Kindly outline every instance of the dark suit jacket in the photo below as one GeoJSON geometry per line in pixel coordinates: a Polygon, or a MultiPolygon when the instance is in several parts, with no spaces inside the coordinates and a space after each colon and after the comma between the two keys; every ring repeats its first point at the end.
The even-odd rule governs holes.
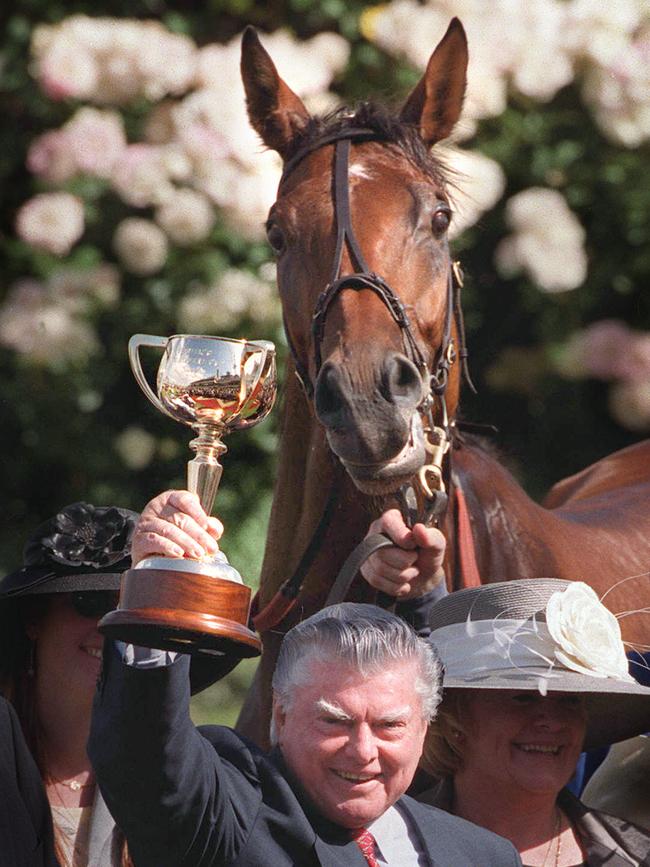
{"type": "Polygon", "coordinates": [[[4,698],[0,698],[0,867],[57,867],[58,863],[54,857],[51,813],[39,771],[25,742],[15,711],[4,698]]]}
{"type": "MultiPolygon", "coordinates": [[[[105,801],[125,835],[136,867],[262,867],[334,865],[368,866],[355,843],[349,840],[349,833],[322,818],[302,795],[277,750],[269,755],[229,729],[217,726],[194,728],[188,713],[189,696],[188,659],[180,657],[170,666],[146,670],[124,666],[111,642],[106,642],[104,668],[95,702],[89,752],[105,801]]],[[[521,863],[511,843],[462,820],[404,797],[399,802],[420,834],[422,842],[434,867],[514,867],[521,863]]]]}

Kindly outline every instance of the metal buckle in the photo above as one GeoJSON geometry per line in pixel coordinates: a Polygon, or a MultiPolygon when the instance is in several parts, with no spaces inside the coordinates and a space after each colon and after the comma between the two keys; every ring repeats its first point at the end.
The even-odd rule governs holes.
{"type": "Polygon", "coordinates": [[[459,260],[453,260],[451,264],[451,268],[454,279],[457,285],[462,289],[464,285],[464,275],[461,264],[459,260]]]}

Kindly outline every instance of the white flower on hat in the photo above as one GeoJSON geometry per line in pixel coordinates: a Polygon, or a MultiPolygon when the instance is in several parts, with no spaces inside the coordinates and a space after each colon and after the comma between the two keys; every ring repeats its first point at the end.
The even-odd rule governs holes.
{"type": "Polygon", "coordinates": [[[602,604],[594,590],[585,583],[576,581],[571,583],[565,590],[554,593],[547,602],[546,619],[548,629],[557,646],[555,650],[555,658],[567,668],[593,677],[610,677],[634,682],[628,671],[628,661],[626,657],[619,624],[615,616],[602,604]]]}

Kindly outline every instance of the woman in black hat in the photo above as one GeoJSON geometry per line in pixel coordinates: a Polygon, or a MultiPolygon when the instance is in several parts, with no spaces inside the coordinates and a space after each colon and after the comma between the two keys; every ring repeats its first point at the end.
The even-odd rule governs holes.
{"type": "Polygon", "coordinates": [[[441,781],[419,799],[450,811],[513,841],[526,865],[629,867],[633,865],[650,865],[650,833],[629,823],[585,807],[564,788],[572,775],[581,750],[611,744],[650,729],[650,690],[637,683],[630,675],[617,620],[587,584],[550,579],[525,579],[487,585],[450,594],[431,608],[431,638],[445,666],[443,701],[426,741],[423,766],[441,781]]]}
{"type": "Polygon", "coordinates": [[[121,572],[130,567],[130,542],[137,513],[114,507],[97,508],[84,503],[74,503],[37,528],[25,546],[23,567],[0,580],[0,692],[13,704],[44,783],[54,819],[56,857],[64,867],[121,867],[129,862],[122,837],[100,797],[86,752],[93,696],[101,664],[103,640],[96,627],[103,614],[116,607],[121,572]]]}

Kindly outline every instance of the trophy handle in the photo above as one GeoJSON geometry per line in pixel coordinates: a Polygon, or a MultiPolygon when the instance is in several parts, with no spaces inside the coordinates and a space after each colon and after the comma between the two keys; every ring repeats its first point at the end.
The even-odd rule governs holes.
{"type": "Polygon", "coordinates": [[[128,352],[130,364],[135,377],[143,392],[154,406],[166,415],[176,420],[174,416],[169,412],[152,389],[147,380],[142,369],[139,353],[139,347],[144,346],[163,349],[167,346],[168,338],[158,336],[143,334],[135,334],[130,339],[128,345],[128,352]]]}
{"type": "Polygon", "coordinates": [[[244,401],[240,409],[240,414],[243,414],[254,395],[262,377],[266,370],[267,358],[270,353],[275,353],[275,346],[271,341],[263,340],[251,340],[246,342],[261,350],[262,358],[257,377],[254,383],[244,401]]]}

